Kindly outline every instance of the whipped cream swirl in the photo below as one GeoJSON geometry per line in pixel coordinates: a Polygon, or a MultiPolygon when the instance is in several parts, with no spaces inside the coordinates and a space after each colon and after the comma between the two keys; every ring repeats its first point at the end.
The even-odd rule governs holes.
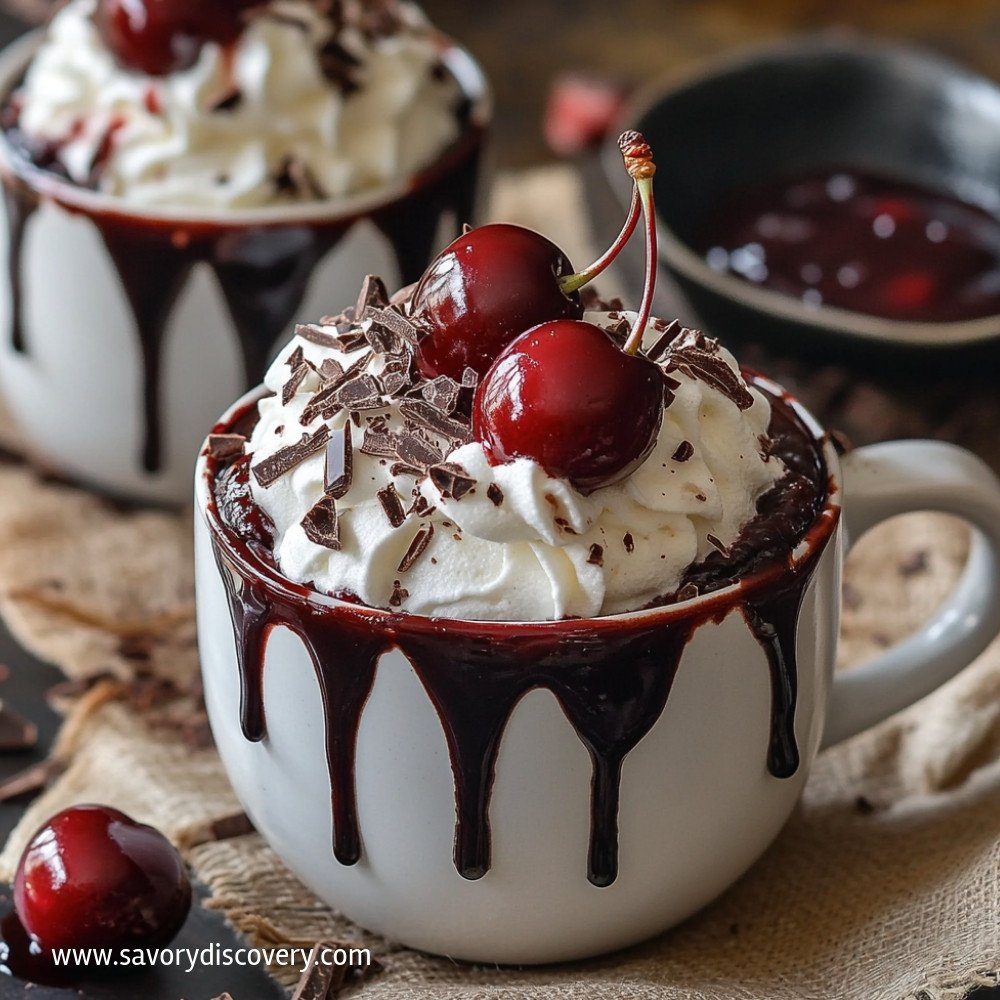
{"type": "Polygon", "coordinates": [[[388,34],[367,33],[333,21],[309,0],[278,0],[254,9],[246,26],[232,46],[205,43],[193,67],[155,78],[121,66],[106,46],[93,20],[97,0],[72,0],[54,17],[15,97],[19,127],[30,147],[50,150],[71,180],[144,206],[227,208],[256,207],[288,199],[332,199],[405,180],[434,160],[459,135],[457,83],[441,71],[440,54],[432,30],[416,7],[402,2],[399,21],[388,34]],[[335,57],[342,74],[323,72],[335,57]]]}
{"type": "MultiPolygon", "coordinates": [[[[682,331],[662,359],[676,385],[652,454],[628,479],[584,495],[528,458],[493,467],[478,443],[454,433],[445,412],[461,388],[447,380],[423,384],[424,395],[439,407],[428,420],[413,421],[415,386],[406,384],[396,396],[385,388],[402,384],[395,356],[369,348],[381,335],[379,318],[352,324],[339,316],[303,330],[269,370],[264,384],[274,393],[259,403],[259,419],[245,449],[251,456],[253,499],[275,524],[274,556],[284,576],[332,595],[354,595],[367,605],[470,620],[540,620],[611,614],[640,608],[677,590],[688,567],[717,548],[731,545],[755,513],[756,500],[785,473],[780,461],[766,454],[770,407],[765,397],[745,384],[730,353],[698,332],[682,331]],[[353,465],[348,489],[336,498],[336,540],[318,538],[309,512],[322,511],[328,483],[326,448],[302,444],[305,436],[342,454],[341,435],[351,437],[353,465]],[[358,386],[367,384],[370,395],[361,410],[347,405],[324,418],[316,407],[323,380],[346,370],[358,386]],[[724,367],[725,380],[738,388],[739,404],[718,380],[702,378],[695,365],[669,365],[689,350],[724,367]]],[[[621,315],[589,314],[587,318],[609,327],[621,322],[621,315]]]]}

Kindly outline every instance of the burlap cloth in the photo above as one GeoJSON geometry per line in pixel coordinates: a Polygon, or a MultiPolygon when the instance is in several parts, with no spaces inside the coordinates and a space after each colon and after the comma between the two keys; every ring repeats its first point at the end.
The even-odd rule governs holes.
{"type": "MultiPolygon", "coordinates": [[[[57,753],[69,767],[33,804],[0,857],[0,874],[9,877],[26,837],[51,812],[75,801],[106,801],[158,826],[177,842],[216,906],[255,944],[334,938],[365,943],[384,965],[383,972],[351,988],[370,1000],[382,998],[638,998],[932,1000],[961,997],[976,984],[995,984],[1000,976],[1000,912],[997,835],[1000,825],[1000,643],[939,692],[877,728],[820,756],[799,809],[765,857],[729,893],[681,927],[639,948],[586,963],[526,970],[469,967],[399,948],[359,930],[315,899],[253,832],[229,838],[217,822],[241,811],[207,736],[198,701],[189,514],[126,511],[87,493],[42,479],[14,459],[0,463],[0,611],[22,643],[78,680],[57,753]]],[[[964,527],[942,516],[913,515],[881,527],[849,559],[841,654],[844,665],[864,659],[913,629],[946,593],[961,567],[968,543],[964,527]]],[[[554,235],[579,261],[590,256],[575,175],[553,168],[499,181],[493,214],[535,225],[554,235]]],[[[297,978],[292,970],[274,970],[285,985],[297,978]]],[[[203,1000],[194,981],[187,1000],[203,1000]]]]}

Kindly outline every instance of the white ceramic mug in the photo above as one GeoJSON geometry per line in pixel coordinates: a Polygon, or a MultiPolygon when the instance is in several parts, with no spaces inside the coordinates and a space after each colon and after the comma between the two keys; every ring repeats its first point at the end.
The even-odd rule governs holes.
{"type": "MultiPolygon", "coordinates": [[[[258,829],[292,870],[325,901],[363,926],[412,947],[483,963],[542,963],[581,958],[633,944],[667,929],[705,905],[738,878],[776,837],[799,797],[816,753],[916,701],[969,663],[1000,630],[1000,483],[984,464],[962,448],[929,441],[897,442],[859,449],[841,460],[814,420],[790,400],[826,463],[831,489],[824,509],[795,553],[795,566],[773,565],[738,585],[675,605],[600,619],[542,623],[463,623],[401,615],[346,604],[283,580],[276,571],[251,566],[218,521],[204,455],[196,479],[197,602],[205,696],[215,738],[232,783],[258,829]],[[563,708],[548,689],[528,690],[503,726],[487,818],[493,844],[487,872],[473,881],[456,871],[456,780],[438,704],[448,698],[449,663],[438,671],[433,701],[419,671],[398,647],[476,650],[489,672],[491,637],[524,640],[525,670],[538,641],[568,643],[655,637],[694,625],[660,716],[624,759],[617,807],[618,867],[612,884],[596,885],[587,877],[592,848],[592,760],[563,708]],[[969,563],[954,593],[918,634],[845,676],[834,676],[844,542],[890,516],[924,508],[958,514],[975,528],[969,563]],[[252,743],[241,732],[241,682],[228,594],[247,584],[259,596],[259,610],[279,604],[305,617],[343,616],[359,636],[386,640],[357,731],[355,771],[360,860],[351,865],[335,860],[323,698],[311,658],[298,634],[280,625],[265,640],[262,675],[266,738],[252,743]],[[768,659],[743,607],[791,582],[808,564],[814,571],[803,598],[795,643],[797,696],[792,717],[800,763],[789,776],[775,777],[768,763],[774,700],[768,659]]],[[[259,398],[253,394],[236,405],[219,425],[222,430],[259,398]]],[[[475,707],[488,712],[493,689],[487,682],[475,707]]],[[[345,706],[333,698],[327,709],[335,713],[345,706]]]]}
{"type": "MultiPolygon", "coordinates": [[[[468,99],[468,121],[459,140],[425,171],[375,192],[318,203],[196,213],[164,209],[136,209],[124,200],[80,188],[27,164],[0,131],[0,178],[6,195],[0,208],[0,260],[10,261],[8,287],[0,292],[0,390],[33,456],[48,469],[129,499],[178,505],[189,499],[191,474],[200,444],[220,411],[262,377],[270,350],[287,341],[293,321],[321,315],[354,298],[366,273],[382,273],[391,287],[416,279],[434,254],[469,220],[491,98],[480,68],[464,50],[443,41],[442,58],[468,99]],[[217,269],[201,258],[179,276],[179,288],[171,289],[174,265],[182,265],[186,254],[258,261],[265,245],[272,273],[294,269],[313,252],[309,234],[338,234],[336,245],[321,251],[302,292],[280,306],[289,317],[270,344],[254,344],[255,357],[245,351],[217,269]],[[133,287],[148,285],[169,297],[156,343],[145,347],[123,277],[131,268],[133,287]],[[131,230],[143,232],[155,250],[146,261],[137,260],[131,230]],[[31,207],[18,244],[16,211],[27,199],[31,207]],[[119,243],[117,264],[107,234],[119,243]]],[[[0,95],[7,95],[20,78],[39,38],[31,35],[0,54],[0,95]]],[[[261,308],[251,302],[247,325],[259,332],[261,308]]]]}

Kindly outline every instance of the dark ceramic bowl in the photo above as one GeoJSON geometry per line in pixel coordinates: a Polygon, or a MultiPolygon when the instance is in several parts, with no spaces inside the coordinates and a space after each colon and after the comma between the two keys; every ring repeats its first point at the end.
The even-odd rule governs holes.
{"type": "MultiPolygon", "coordinates": [[[[962,322],[920,323],[893,321],[827,306],[815,307],[711,269],[691,246],[700,226],[734,191],[775,176],[812,168],[850,166],[948,191],[995,214],[1000,213],[1000,86],[935,56],[898,45],[865,40],[825,37],[798,40],[725,60],[682,82],[660,87],[639,96],[625,122],[645,133],[657,156],[656,190],[662,262],[703,324],[717,335],[829,351],[831,337],[843,348],[892,346],[941,356],[942,351],[1000,342],[1000,315],[962,322]]],[[[615,142],[608,142],[594,171],[592,190],[611,231],[628,203],[631,189],[615,142]]],[[[630,255],[633,283],[638,284],[637,254],[630,255]]]]}

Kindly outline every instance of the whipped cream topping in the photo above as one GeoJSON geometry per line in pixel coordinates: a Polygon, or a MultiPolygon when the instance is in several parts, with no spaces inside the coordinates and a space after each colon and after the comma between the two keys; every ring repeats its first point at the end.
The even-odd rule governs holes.
{"type": "Polygon", "coordinates": [[[105,45],[93,19],[97,0],[72,0],[54,18],[15,98],[19,127],[31,147],[49,149],[71,180],[146,206],[221,208],[256,207],[289,198],[320,199],[336,198],[404,180],[434,160],[458,136],[458,85],[440,70],[439,50],[431,29],[417,8],[402,2],[399,21],[388,34],[366,32],[331,20],[310,0],[280,0],[253,9],[247,25],[231,47],[207,41],[192,67],[156,78],[122,67],[105,45]]]}
{"type": "MultiPolygon", "coordinates": [[[[470,620],[541,620],[610,614],[640,608],[677,590],[688,567],[715,549],[730,546],[755,513],[756,500],[785,473],[780,461],[766,454],[770,407],[765,397],[744,382],[730,353],[698,332],[682,331],[660,360],[675,386],[652,454],[629,478],[585,496],[526,457],[494,468],[448,408],[471,389],[445,379],[405,384],[397,354],[376,349],[388,326],[401,328],[402,307],[362,310],[360,325],[338,316],[304,328],[269,370],[264,383],[273,394],[259,402],[259,419],[245,448],[250,456],[252,497],[274,524],[274,556],[283,575],[329,594],[355,596],[367,605],[470,620]],[[343,473],[344,437],[350,437],[350,475],[343,473]],[[716,375],[709,378],[700,364],[707,356],[716,375]]],[[[590,313],[587,318],[611,329],[629,314],[590,313]]],[[[661,337],[666,324],[655,323],[650,338],[661,337]]]]}

